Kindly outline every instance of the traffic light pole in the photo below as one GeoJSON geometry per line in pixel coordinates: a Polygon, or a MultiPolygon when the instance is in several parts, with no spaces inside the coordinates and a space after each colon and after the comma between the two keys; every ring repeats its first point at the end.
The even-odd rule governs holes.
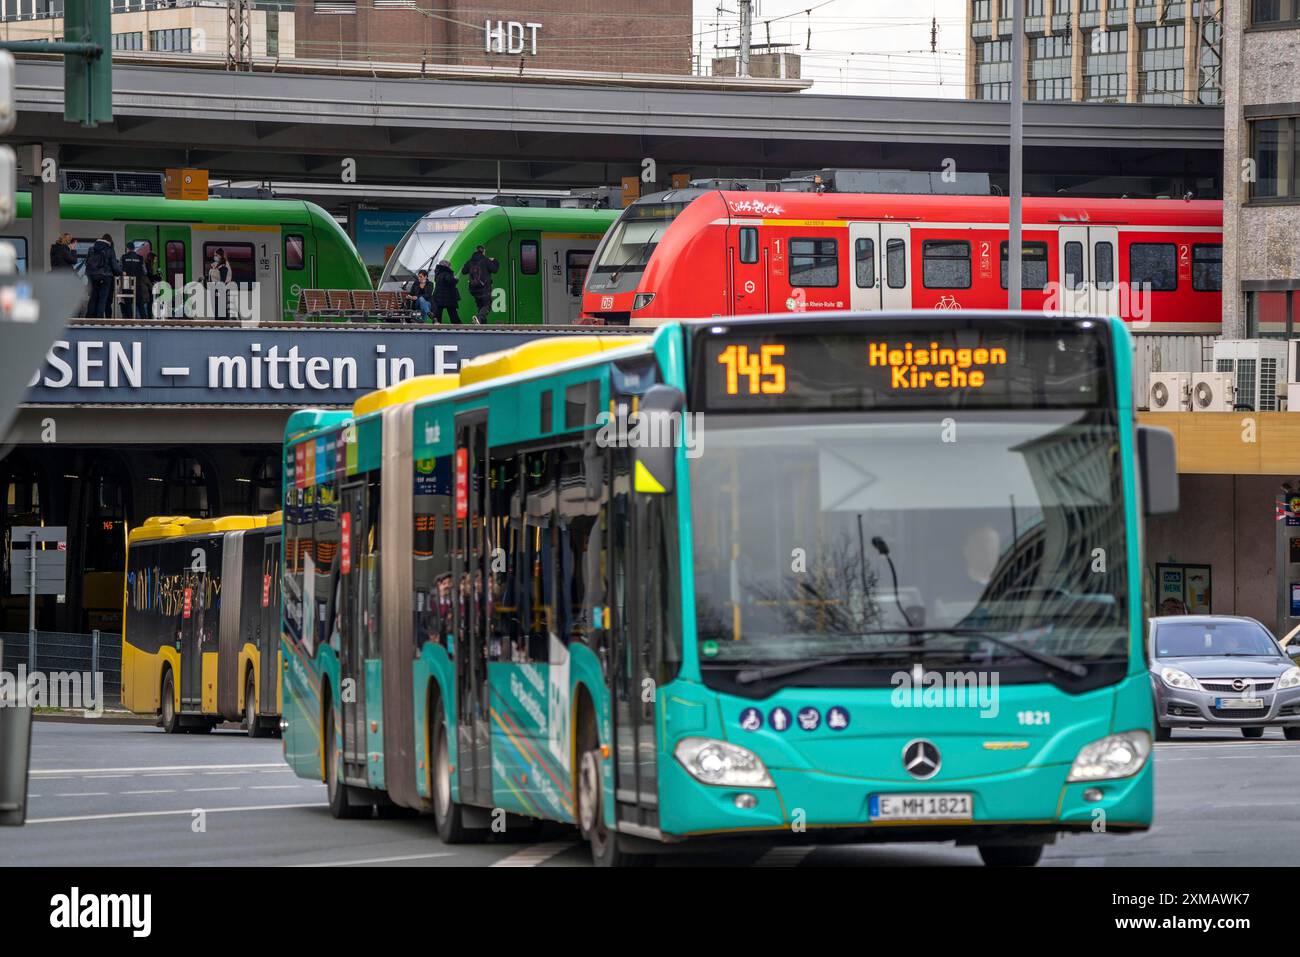
{"type": "Polygon", "coordinates": [[[1023,0],[1011,0],[1012,21],[1010,103],[1009,191],[1010,197],[1009,210],[1008,263],[1008,309],[1015,310],[1022,309],[1022,251],[1023,143],[1023,99],[1022,84],[1024,79],[1023,60],[1023,0]]]}

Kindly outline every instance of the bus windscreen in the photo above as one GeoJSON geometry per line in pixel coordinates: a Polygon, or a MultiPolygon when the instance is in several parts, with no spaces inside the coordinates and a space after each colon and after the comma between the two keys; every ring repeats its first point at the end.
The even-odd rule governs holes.
{"type": "Polygon", "coordinates": [[[825,331],[759,324],[703,327],[695,338],[692,406],[697,409],[724,412],[764,412],[987,408],[1082,408],[1103,406],[1110,396],[1109,346],[1105,326],[1085,321],[1020,323],[971,322],[956,326],[919,322],[902,329],[868,320],[859,332],[825,331]]]}

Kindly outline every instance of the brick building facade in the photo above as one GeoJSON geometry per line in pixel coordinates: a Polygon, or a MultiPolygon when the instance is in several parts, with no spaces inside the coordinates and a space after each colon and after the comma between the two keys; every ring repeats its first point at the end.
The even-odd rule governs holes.
{"type": "Polygon", "coordinates": [[[351,59],[544,70],[569,70],[686,75],[691,72],[692,3],[682,0],[472,0],[296,0],[297,56],[309,58],[351,59]]]}

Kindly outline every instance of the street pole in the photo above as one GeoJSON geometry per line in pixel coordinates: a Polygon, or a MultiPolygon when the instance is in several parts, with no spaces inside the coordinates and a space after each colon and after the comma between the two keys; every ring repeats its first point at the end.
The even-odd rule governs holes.
{"type": "Polygon", "coordinates": [[[740,0],[739,4],[740,16],[740,34],[738,64],[738,75],[747,78],[750,74],[750,58],[752,27],[752,0],[740,0]]]}
{"type": "Polygon", "coordinates": [[[1011,0],[1012,22],[1010,102],[1010,130],[1009,187],[1010,201],[1008,251],[1008,309],[1019,310],[1022,306],[1022,264],[1023,126],[1023,107],[1022,84],[1024,73],[1022,68],[1023,56],[1023,0],[1011,0]]]}
{"type": "Polygon", "coordinates": [[[37,562],[36,547],[38,535],[34,530],[29,535],[29,628],[28,667],[29,673],[35,672],[36,668],[35,653],[36,629],[37,562]]]}

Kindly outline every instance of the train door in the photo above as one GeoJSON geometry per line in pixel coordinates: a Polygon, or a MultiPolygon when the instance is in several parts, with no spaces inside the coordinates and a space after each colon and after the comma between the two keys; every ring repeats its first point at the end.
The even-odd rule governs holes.
{"type": "Polygon", "coordinates": [[[461,802],[484,806],[492,804],[492,791],[487,663],[486,553],[484,533],[490,517],[487,513],[487,421],[485,412],[474,412],[456,417],[455,488],[455,533],[453,551],[454,608],[456,624],[458,773],[461,802]]]}
{"type": "Polygon", "coordinates": [[[194,246],[191,255],[196,277],[205,284],[215,283],[219,274],[216,265],[219,254],[224,257],[229,268],[226,281],[235,284],[234,290],[228,290],[225,299],[214,305],[213,310],[215,317],[257,321],[281,319],[283,308],[280,297],[280,231],[278,227],[253,228],[215,227],[197,227],[193,228],[194,246]]]}
{"type": "Polygon", "coordinates": [[[850,286],[850,298],[851,308],[856,311],[869,310],[878,310],[882,308],[881,279],[881,261],[884,253],[880,248],[880,225],[873,223],[849,223],[849,235],[853,277],[850,286]]]}
{"type": "Polygon", "coordinates": [[[1061,226],[1058,235],[1061,295],[1060,311],[1067,315],[1119,315],[1119,295],[1117,278],[1118,231],[1117,227],[1061,226]]]}
{"type": "Polygon", "coordinates": [[[732,240],[729,244],[729,272],[734,315],[759,314],[768,312],[768,250],[760,245],[758,226],[751,225],[732,227],[732,240]]]}
{"type": "Polygon", "coordinates": [[[307,282],[309,247],[311,232],[305,224],[286,224],[283,228],[283,234],[281,268],[274,270],[280,285],[279,295],[280,311],[271,317],[292,319],[297,311],[302,289],[310,287],[307,282]]]}
{"type": "Polygon", "coordinates": [[[168,291],[179,289],[182,294],[174,297],[171,302],[167,314],[173,316],[183,315],[183,291],[185,284],[193,278],[193,271],[189,257],[191,241],[191,231],[189,226],[161,225],[158,229],[158,263],[163,283],[168,291]]]}
{"type": "Polygon", "coordinates": [[[885,310],[909,310],[913,308],[913,283],[910,232],[910,225],[903,223],[881,223],[880,227],[879,248],[880,253],[879,272],[881,280],[881,308],[885,310]]]}
{"type": "Polygon", "coordinates": [[[571,325],[581,313],[583,283],[598,240],[567,236],[550,236],[544,233],[541,238],[541,254],[545,267],[545,279],[543,289],[543,313],[542,322],[546,324],[571,325]]]}
{"type": "Polygon", "coordinates": [[[362,533],[366,524],[366,484],[362,482],[343,487],[340,511],[340,570],[342,579],[341,598],[343,604],[339,617],[342,628],[339,696],[342,721],[344,780],[365,783],[367,772],[367,743],[365,723],[364,659],[369,610],[368,606],[362,533]]]}

